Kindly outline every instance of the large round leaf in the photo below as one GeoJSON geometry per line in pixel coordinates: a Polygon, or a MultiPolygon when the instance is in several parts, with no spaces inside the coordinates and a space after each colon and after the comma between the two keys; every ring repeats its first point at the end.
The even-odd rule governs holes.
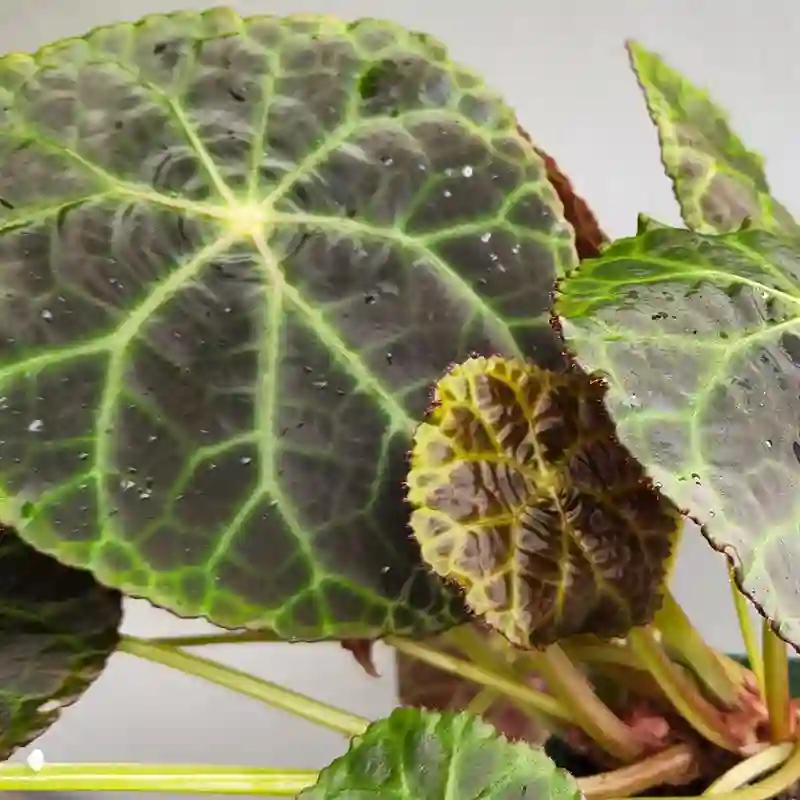
{"type": "Polygon", "coordinates": [[[302,792],[299,800],[353,800],[370,797],[385,800],[550,800],[578,800],[581,796],[578,786],[569,773],[556,767],[544,752],[525,743],[513,743],[497,733],[491,725],[468,713],[451,713],[443,714],[412,709],[399,709],[386,718],[371,725],[362,736],[354,740],[348,753],[323,770],[316,785],[302,792]]]}
{"type": "Polygon", "coordinates": [[[346,24],[327,17],[239,17],[229,10],[147,17],[136,25],[117,25],[0,62],[0,482],[0,518],[13,522],[27,541],[69,564],[87,567],[103,582],[187,616],[205,615],[222,626],[271,626],[285,637],[374,636],[442,627],[464,609],[425,567],[408,533],[403,484],[411,435],[428,402],[429,388],[450,363],[476,352],[525,356],[556,367],[564,356],[546,318],[555,274],[576,261],[573,237],[541,162],[504,103],[472,73],[453,64],[436,41],[375,20],[346,24]]]}
{"type": "Polygon", "coordinates": [[[608,401],[621,439],[662,486],[664,492],[701,523],[710,540],[733,559],[741,585],[768,617],[777,621],[781,635],[800,647],[800,338],[800,241],[754,229],[717,236],[660,228],[613,244],[596,260],[586,261],[562,285],[556,308],[564,319],[564,334],[582,362],[608,376],[608,401]]]}
{"type": "Polygon", "coordinates": [[[63,707],[75,702],[99,675],[118,642],[118,628],[122,618],[121,598],[118,592],[101,587],[89,573],[64,566],[26,544],[7,527],[0,525],[0,760],[4,760],[16,749],[34,740],[57,720],[63,707]]]}

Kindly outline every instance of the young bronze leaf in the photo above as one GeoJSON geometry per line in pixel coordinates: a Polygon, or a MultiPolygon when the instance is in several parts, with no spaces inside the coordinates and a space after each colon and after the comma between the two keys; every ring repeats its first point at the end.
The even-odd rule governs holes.
{"type": "Polygon", "coordinates": [[[647,623],[657,609],[671,545],[682,523],[678,510],[649,483],[641,467],[617,441],[614,426],[604,408],[605,384],[576,368],[555,374],[517,360],[473,358],[449,371],[436,386],[434,407],[427,421],[418,428],[412,451],[408,498],[414,510],[410,522],[425,559],[438,574],[464,588],[468,605],[511,641],[522,646],[545,645],[572,634],[587,632],[609,637],[623,635],[633,626],[647,623]]]}
{"type": "Polygon", "coordinates": [[[800,647],[800,493],[800,238],[753,229],[722,235],[703,235],[684,230],[660,229],[612,244],[599,259],[584,262],[561,286],[556,306],[569,344],[586,368],[604,370],[609,380],[608,406],[616,421],[620,440],[663,487],[663,492],[699,521],[711,542],[733,559],[740,584],[767,616],[778,622],[781,635],[800,647]]]}
{"type": "Polygon", "coordinates": [[[335,761],[321,772],[317,784],[301,793],[299,800],[354,800],[358,798],[381,798],[387,800],[561,800],[578,800],[581,796],[578,786],[568,772],[557,768],[544,752],[525,743],[513,743],[498,734],[493,727],[476,717],[465,713],[443,714],[412,709],[398,709],[386,718],[373,723],[362,735],[354,740],[347,754],[335,761]]]}
{"type": "Polygon", "coordinates": [[[706,92],[696,87],[656,55],[634,42],[628,42],[628,49],[632,67],[644,94],[650,116],[657,128],[664,167],[672,182],[687,227],[702,233],[727,232],[737,229],[748,218],[758,227],[800,232],[800,228],[785,207],[771,196],[761,155],[748,150],[731,128],[726,113],[713,102],[706,92]]]}
{"type": "Polygon", "coordinates": [[[90,573],[64,566],[26,544],[8,527],[0,525],[0,761],[8,758],[14,750],[29,743],[47,730],[58,718],[62,708],[76,701],[102,671],[108,657],[116,648],[121,617],[121,597],[118,592],[99,586],[90,573]]]}
{"type": "Polygon", "coordinates": [[[451,61],[440,43],[382,20],[341,21],[328,16],[241,16],[223,7],[204,13],[182,12],[106,27],[28,55],[0,59],[0,407],[0,517],[16,524],[25,541],[69,564],[92,570],[101,582],[185,616],[205,616],[221,627],[266,627],[286,639],[368,639],[441,630],[466,617],[459,595],[426,568],[409,533],[404,488],[411,437],[428,404],[430,387],[448,365],[475,352],[526,355],[541,364],[561,362],[564,346],[548,325],[555,278],[577,263],[573,234],[539,155],[518,131],[515,115],[479,76],[451,61]]]}

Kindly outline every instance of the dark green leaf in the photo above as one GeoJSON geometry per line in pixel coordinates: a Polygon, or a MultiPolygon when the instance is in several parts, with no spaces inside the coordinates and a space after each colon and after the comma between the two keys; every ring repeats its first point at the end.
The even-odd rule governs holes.
{"type": "Polygon", "coordinates": [[[579,788],[569,773],[558,769],[543,751],[522,743],[512,743],[497,734],[492,726],[469,714],[442,714],[411,709],[399,709],[386,718],[371,725],[363,735],[354,741],[348,753],[321,772],[318,783],[300,794],[301,800],[367,800],[372,797],[393,800],[569,800],[580,800],[579,788]]]}
{"type": "Polygon", "coordinates": [[[644,94],[650,115],[658,130],[663,164],[672,181],[685,223],[692,229],[702,233],[729,232],[736,229],[749,217],[757,227],[800,232],[800,228],[783,205],[771,196],[764,170],[762,156],[748,150],[730,127],[727,114],[712,101],[706,92],[696,87],[656,55],[633,41],[628,46],[631,63],[644,94]]]}
{"type": "Polygon", "coordinates": [[[102,582],[186,616],[205,615],[222,627],[265,626],[288,638],[362,637],[440,629],[463,617],[463,604],[422,563],[409,531],[403,484],[411,436],[428,403],[430,386],[450,364],[476,352],[525,354],[541,363],[561,363],[562,346],[547,323],[554,276],[577,261],[572,233],[540,159],[501,99],[470,72],[452,63],[437,41],[373,19],[347,25],[327,16],[241,18],[223,10],[154,16],[0,61],[0,441],[0,517],[18,526],[24,539],[68,564],[90,568],[102,582]]]}
{"type": "Polygon", "coordinates": [[[436,385],[434,410],[415,436],[409,476],[409,501],[415,509],[410,520],[424,557],[436,573],[462,586],[469,606],[516,645],[541,646],[578,632],[621,637],[633,626],[648,623],[660,604],[660,591],[673,541],[683,522],[678,510],[649,484],[641,467],[616,440],[614,427],[604,407],[605,384],[577,369],[554,373],[515,360],[473,358],[454,368],[436,385]]]}
{"type": "Polygon", "coordinates": [[[800,241],[753,229],[717,237],[666,228],[614,243],[599,259],[587,261],[563,283],[557,305],[568,343],[586,367],[605,372],[611,388],[606,398],[621,440],[663,487],[664,493],[700,522],[713,544],[730,555],[744,590],[794,644],[800,644],[800,540],[800,361],[800,241]]]}
{"type": "Polygon", "coordinates": [[[9,528],[0,525],[0,760],[6,760],[14,750],[33,741],[57,720],[62,708],[76,701],[102,671],[108,657],[116,649],[122,612],[119,592],[101,587],[88,572],[66,567],[22,542],[9,528]]]}

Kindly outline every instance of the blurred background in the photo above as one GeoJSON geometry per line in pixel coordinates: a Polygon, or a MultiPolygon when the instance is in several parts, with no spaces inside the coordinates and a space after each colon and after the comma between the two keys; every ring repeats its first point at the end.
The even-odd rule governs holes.
{"type": "MultiPolygon", "coordinates": [[[[704,0],[605,0],[601,3],[573,0],[545,3],[538,0],[402,0],[243,0],[227,3],[242,14],[322,11],[350,19],[366,16],[384,17],[436,36],[448,45],[454,57],[482,73],[489,84],[502,91],[537,144],[548,150],[594,210],[609,236],[633,234],[638,211],[672,224],[680,221],[668,182],[661,169],[656,138],[623,49],[624,40],[630,36],[659,53],[731,111],[734,127],[749,146],[765,154],[773,192],[794,211],[800,213],[800,164],[798,160],[800,63],[794,58],[800,35],[800,19],[795,0],[704,0]]],[[[48,761],[119,761],[208,763],[320,768],[347,747],[341,737],[189,677],[117,654],[106,671],[74,709],[36,743],[48,761]]],[[[393,656],[383,648],[375,653],[381,679],[371,679],[336,645],[241,645],[205,649],[208,655],[372,718],[387,714],[395,703],[393,656]]],[[[90,27],[171,10],[204,8],[215,3],[163,0],[0,0],[0,51],[29,50],[61,37],[82,34],[90,27]]],[[[727,650],[741,649],[723,561],[697,533],[684,541],[674,591],[710,643],[727,650]]],[[[211,627],[196,621],[180,621],[139,601],[128,603],[124,631],[140,636],[207,632],[211,627]]],[[[30,749],[18,753],[14,760],[24,760],[30,749]]],[[[52,795],[64,799],[92,795],[52,795]]],[[[0,793],[5,800],[23,796],[0,793]]]]}

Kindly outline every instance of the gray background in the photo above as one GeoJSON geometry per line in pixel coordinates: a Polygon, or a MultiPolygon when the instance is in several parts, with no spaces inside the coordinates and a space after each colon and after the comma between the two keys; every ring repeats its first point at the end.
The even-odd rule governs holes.
{"type": "MultiPolygon", "coordinates": [[[[659,52],[696,82],[708,86],[717,100],[730,109],[734,123],[747,143],[765,153],[775,194],[800,211],[796,153],[798,68],[794,59],[800,26],[795,0],[668,0],[561,0],[544,3],[537,0],[406,0],[399,2],[360,0],[242,0],[230,4],[242,13],[321,11],[346,17],[383,16],[437,36],[448,44],[454,57],[483,73],[489,83],[502,90],[535,140],[550,151],[596,211],[611,236],[632,234],[639,210],[668,222],[678,222],[677,212],[659,162],[656,138],[622,48],[625,37],[633,37],[659,52]]],[[[328,762],[346,747],[341,737],[169,670],[117,655],[96,685],[38,744],[49,761],[207,762],[316,768],[328,762]]],[[[392,662],[386,650],[377,652],[383,679],[371,681],[335,646],[246,646],[209,649],[211,655],[373,718],[391,710],[394,694],[392,662]]],[[[208,3],[171,0],[0,0],[0,51],[29,50],[63,36],[79,34],[93,26],[179,8],[204,8],[208,3]]],[[[684,544],[675,590],[711,643],[730,650],[740,647],[723,562],[697,534],[684,544]]],[[[202,623],[175,620],[139,601],[128,605],[124,630],[141,635],[163,635],[207,630],[202,623]]]]}

